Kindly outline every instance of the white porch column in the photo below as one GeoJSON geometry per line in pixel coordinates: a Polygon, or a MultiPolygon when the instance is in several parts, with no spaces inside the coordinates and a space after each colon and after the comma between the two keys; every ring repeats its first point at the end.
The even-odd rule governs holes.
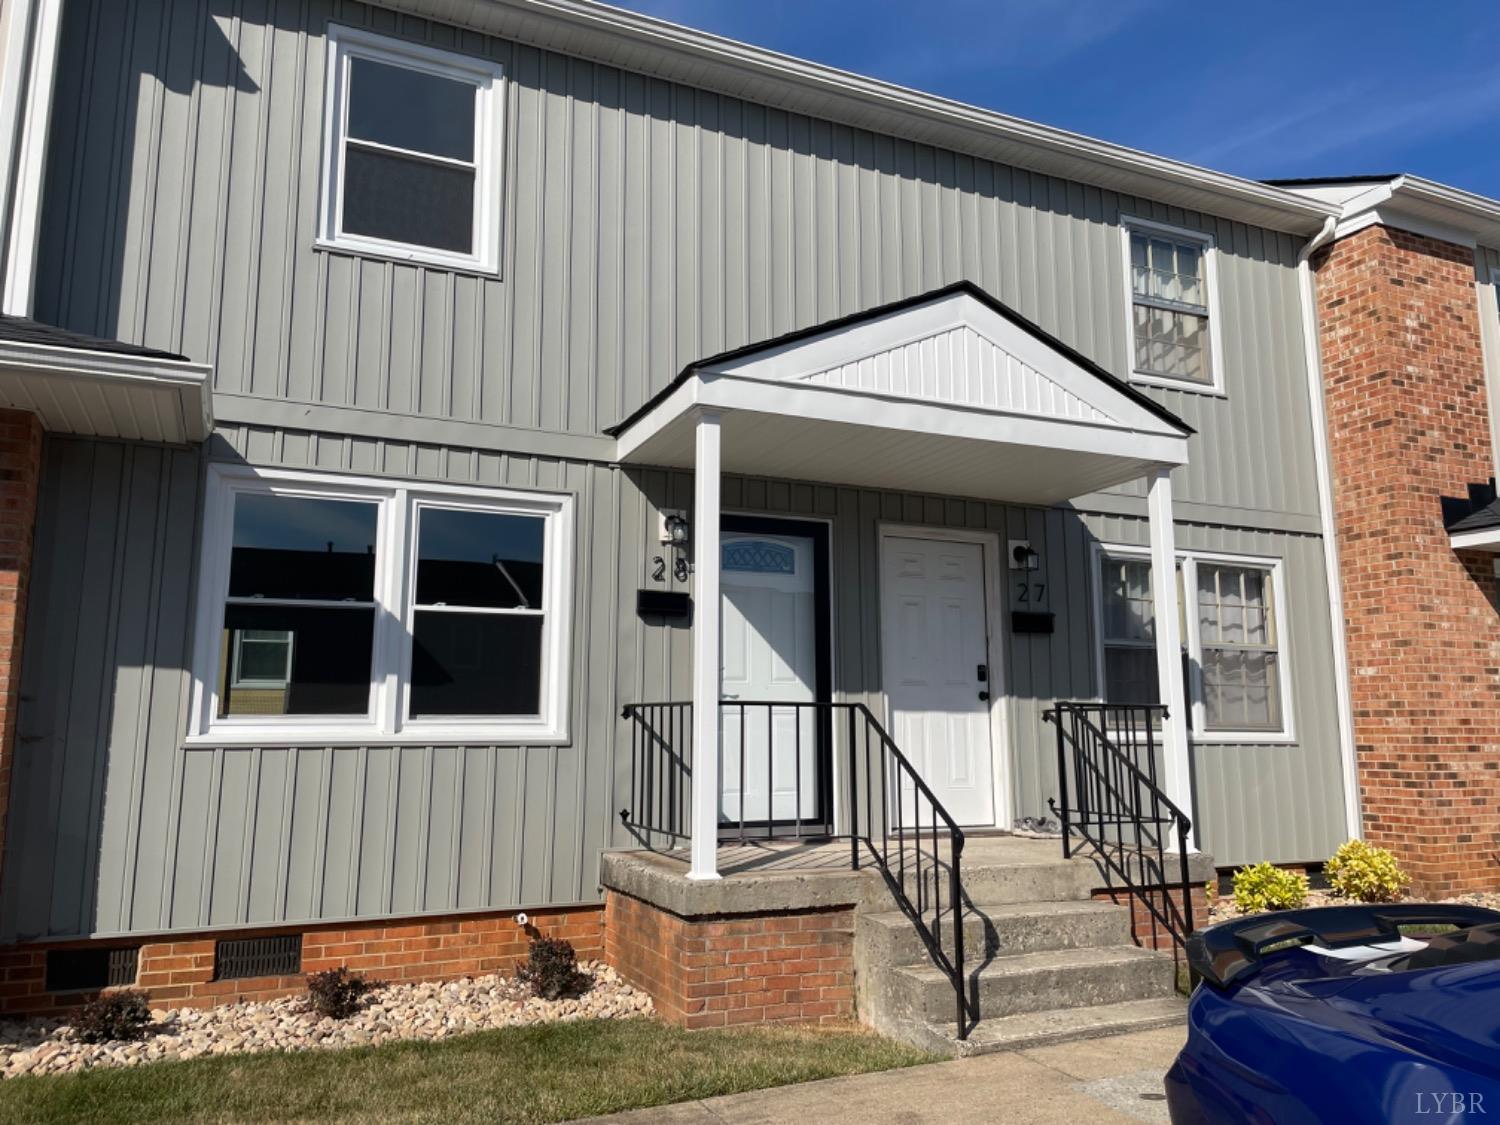
{"type": "MultiPolygon", "coordinates": [[[[1168,797],[1191,818],[1195,816],[1191,796],[1186,694],[1182,673],[1182,640],[1176,569],[1175,536],[1169,468],[1158,468],[1149,477],[1148,505],[1152,584],[1155,613],[1155,640],[1161,701],[1169,711],[1163,727],[1165,769],[1164,786],[1168,797]]],[[[1189,847],[1196,848],[1194,834],[1189,834],[1189,847]]]]}
{"type": "Polygon", "coordinates": [[[720,416],[714,411],[699,411],[695,421],[695,504],[692,531],[694,546],[694,582],[692,700],[693,705],[692,738],[693,742],[690,879],[719,879],[717,868],[721,678],[720,525],[721,493],[721,447],[720,416]]]}

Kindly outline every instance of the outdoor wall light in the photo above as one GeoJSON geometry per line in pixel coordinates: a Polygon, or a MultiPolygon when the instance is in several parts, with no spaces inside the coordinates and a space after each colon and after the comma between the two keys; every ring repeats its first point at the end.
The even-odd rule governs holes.
{"type": "Polygon", "coordinates": [[[1031,547],[1028,540],[1012,540],[1008,543],[1010,548],[1011,570],[1032,571],[1039,569],[1040,563],[1039,553],[1031,547]]]}
{"type": "MultiPolygon", "coordinates": [[[[679,581],[686,581],[692,569],[687,558],[687,548],[691,540],[690,522],[685,512],[678,510],[662,510],[659,514],[659,540],[670,547],[673,558],[672,569],[673,576],[679,581]]],[[[665,577],[666,559],[659,554],[654,560],[653,579],[660,582],[665,577]]]]}

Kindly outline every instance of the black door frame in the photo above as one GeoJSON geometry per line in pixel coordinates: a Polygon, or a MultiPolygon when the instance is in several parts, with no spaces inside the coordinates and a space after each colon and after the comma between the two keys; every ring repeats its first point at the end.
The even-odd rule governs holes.
{"type": "MultiPolygon", "coordinates": [[[[723,514],[720,521],[720,533],[762,534],[806,538],[813,541],[815,661],[814,702],[832,703],[832,632],[830,554],[831,526],[820,518],[765,515],[723,514]]],[[[816,821],[810,825],[805,820],[800,822],[804,839],[831,836],[833,831],[832,716],[830,709],[821,709],[817,714],[815,739],[817,800],[816,821]]],[[[800,823],[796,820],[771,820],[767,822],[746,822],[746,828],[754,824],[776,836],[778,827],[792,832],[800,823]]],[[[721,836],[734,834],[721,827],[721,836]]],[[[722,551],[722,541],[715,549],[722,551]]]]}

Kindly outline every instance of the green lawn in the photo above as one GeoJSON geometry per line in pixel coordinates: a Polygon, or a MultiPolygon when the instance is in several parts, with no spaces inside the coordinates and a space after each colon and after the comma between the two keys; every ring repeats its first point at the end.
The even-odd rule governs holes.
{"type": "Polygon", "coordinates": [[[313,1121],[548,1122],[931,1061],[929,1055],[854,1028],[816,1030],[764,1028],[686,1032],[645,1019],[622,1021],[586,1021],[484,1032],[435,1043],[413,1042],[339,1051],[221,1057],[46,1077],[22,1077],[0,1083],[0,1122],[210,1122],[313,1121]]]}

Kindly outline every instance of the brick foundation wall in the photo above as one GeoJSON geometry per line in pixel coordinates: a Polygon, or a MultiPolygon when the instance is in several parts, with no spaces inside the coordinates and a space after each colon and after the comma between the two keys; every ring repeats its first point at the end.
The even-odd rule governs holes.
{"type": "MultiPolygon", "coordinates": [[[[372,922],[165,936],[141,942],[136,986],[147,993],[153,1005],[172,1007],[205,1007],[217,1004],[271,999],[305,992],[305,974],[345,965],[371,978],[388,981],[437,980],[509,972],[526,956],[531,936],[563,937],[573,943],[581,960],[599,960],[604,956],[603,907],[587,906],[568,909],[529,910],[530,925],[526,930],[516,924],[514,910],[484,915],[372,922]],[[213,981],[214,953],[217,940],[302,932],[302,971],[299,975],[213,981]]],[[[129,945],[135,942],[119,940],[23,945],[0,949],[0,1015],[35,1014],[76,1008],[97,994],[90,992],[48,993],[45,989],[45,962],[47,949],[129,945]]]]}
{"type": "MultiPolygon", "coordinates": [[[[1109,889],[1096,889],[1092,896],[1095,902],[1107,902],[1128,907],[1131,913],[1132,936],[1136,945],[1146,949],[1169,950],[1174,947],[1171,936],[1140,901],[1127,892],[1109,889]]],[[[1188,888],[1192,906],[1193,929],[1201,929],[1208,921],[1208,904],[1205,886],[1200,884],[1188,888]]],[[[1167,894],[1180,910],[1182,906],[1183,895],[1181,889],[1168,889],[1167,894]]]]}
{"type": "Polygon", "coordinates": [[[1500,627],[1490,555],[1453,551],[1444,528],[1441,497],[1464,497],[1469,484],[1488,480],[1493,468],[1472,249],[1374,225],[1332,245],[1314,263],[1355,728],[1366,839],[1393,850],[1412,873],[1416,892],[1436,896],[1500,885],[1500,627]]]}
{"type": "Polygon", "coordinates": [[[37,416],[24,411],[0,409],[0,870],[4,865],[4,843],[13,761],[20,682],[20,660],[24,631],[38,488],[43,431],[37,416]]]}
{"type": "Polygon", "coordinates": [[[690,1029],[754,1023],[843,1021],[853,1018],[853,908],[841,908],[687,919],[612,889],[606,895],[606,960],[633,984],[650,993],[662,1018],[690,1029]]]}

